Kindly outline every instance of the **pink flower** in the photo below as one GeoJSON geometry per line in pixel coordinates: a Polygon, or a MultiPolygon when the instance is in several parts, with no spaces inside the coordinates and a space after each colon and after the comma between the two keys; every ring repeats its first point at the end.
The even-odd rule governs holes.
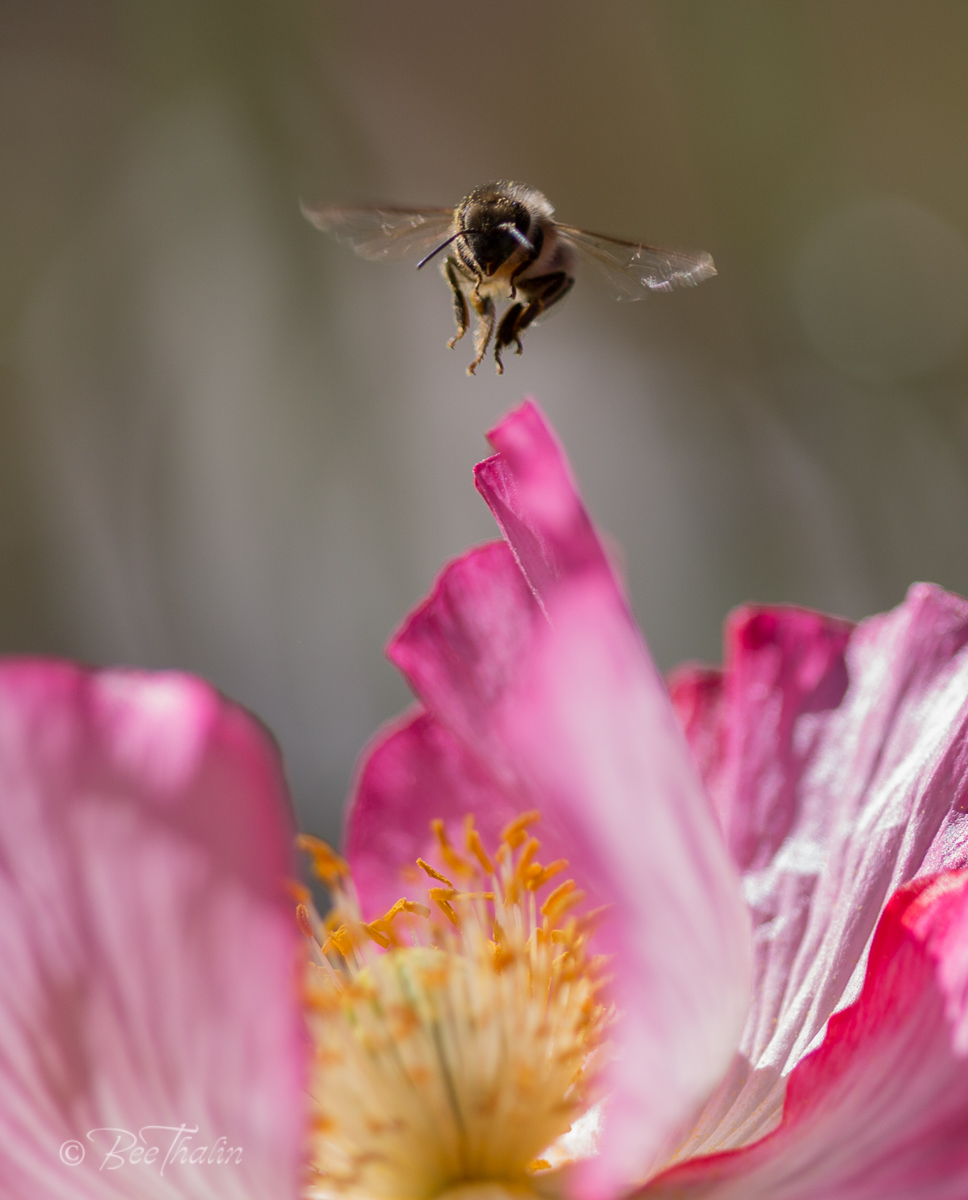
{"type": "Polygon", "coordinates": [[[0,665],[0,1195],[17,1200],[236,1200],[341,1195],[368,1200],[502,1200],[571,1191],[588,1198],[701,1196],[798,1200],[963,1200],[968,1190],[968,748],[968,604],[930,587],[915,588],[900,609],[857,626],[796,609],[743,610],[730,621],[724,672],[685,668],[667,689],[655,670],[555,440],[535,405],[525,404],[490,435],[498,453],[478,468],[478,484],[507,537],[453,562],[390,646],[421,704],[374,742],[359,776],[347,836],[355,890],[339,857],[307,842],[338,901],[327,921],[299,907],[313,958],[304,995],[297,994],[297,936],[283,882],[292,871],[288,806],[275,750],[253,721],[196,680],[24,661],[0,665]],[[414,862],[429,876],[427,905],[411,898],[414,862]],[[309,1071],[316,1110],[307,1162],[305,1095],[309,1071]],[[317,1040],[311,1059],[299,999],[317,1040]]]}
{"type": "MultiPolygon", "coordinates": [[[[408,870],[419,857],[438,878],[478,839],[493,852],[506,825],[531,808],[541,812],[542,857],[565,858],[586,908],[608,905],[593,948],[608,956],[615,1021],[597,1056],[603,1119],[596,1151],[572,1167],[566,1186],[596,1200],[642,1188],[651,1196],[962,1200],[968,1191],[968,828],[964,811],[968,773],[968,604],[931,586],[916,586],[899,609],[856,626],[795,608],[743,609],[729,621],[725,670],[684,669],[671,682],[672,701],[650,658],[558,445],[536,405],[527,402],[490,433],[497,454],[477,467],[477,484],[506,537],[455,560],[388,649],[418,697],[418,707],[376,738],[361,768],[348,824],[348,855],[364,919],[372,922],[414,884],[408,870]]],[[[421,1016],[430,1049],[419,1070],[444,1073],[458,1141],[472,1161],[478,1109],[494,1141],[493,1096],[464,1062],[460,1042],[432,1043],[433,1030],[497,1031],[488,1043],[503,1088],[533,1088],[528,1041],[490,1008],[467,1020],[455,1009],[474,1000],[484,975],[421,1016]]],[[[449,1181],[455,1196],[552,1187],[555,1177],[532,1164],[533,1175],[458,1174],[449,1181]]],[[[500,906],[520,841],[514,825],[487,885],[500,906]]],[[[342,1104],[369,1111],[366,1090],[344,1073],[345,1062],[330,1078],[342,1104]]],[[[378,968],[369,967],[354,984],[371,1012],[385,1000],[378,968]]],[[[449,880],[451,903],[487,924],[486,903],[449,880]]],[[[530,943],[586,938],[576,927],[541,930],[532,905],[530,943]]],[[[340,1184],[352,1194],[369,1155],[360,1137],[346,1153],[354,1168],[340,1184]]],[[[386,1043],[395,1054],[407,1048],[417,1001],[410,1018],[386,1043]]],[[[418,947],[388,951],[385,964],[432,952],[418,947]]],[[[435,972],[461,946],[450,940],[432,961],[435,972]]],[[[527,1124],[528,1105],[518,1105],[509,1137],[527,1124]]],[[[411,972],[393,995],[410,996],[420,972],[411,972]]],[[[491,943],[500,962],[502,928],[491,943]]]]}
{"type": "Polygon", "coordinates": [[[276,749],[255,721],[199,681],[177,675],[90,671],[51,661],[9,661],[0,666],[0,1194],[7,1200],[261,1199],[295,1197],[304,1170],[306,1041],[297,991],[298,937],[283,883],[292,874],[290,814],[276,749]]]}

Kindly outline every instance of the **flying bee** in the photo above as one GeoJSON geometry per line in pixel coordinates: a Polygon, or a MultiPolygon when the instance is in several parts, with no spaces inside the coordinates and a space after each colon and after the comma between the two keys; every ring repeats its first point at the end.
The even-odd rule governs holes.
{"type": "Polygon", "coordinates": [[[536,320],[566,296],[573,286],[578,259],[588,260],[604,273],[622,299],[639,300],[649,291],[669,291],[682,286],[692,286],[717,273],[710,254],[673,251],[587,232],[552,220],[554,211],[544,194],[519,182],[501,181],[480,186],[453,208],[327,207],[313,210],[303,206],[304,215],[319,229],[350,245],[361,257],[375,261],[418,259],[417,270],[449,248],[441,266],[452,293],[457,331],[448,344],[453,349],[469,329],[471,308],[476,313],[475,357],[467,369],[473,375],[493,340],[497,373],[503,373],[503,352],[512,345],[522,353],[521,336],[536,320]],[[508,304],[498,322],[498,304],[508,304]]]}

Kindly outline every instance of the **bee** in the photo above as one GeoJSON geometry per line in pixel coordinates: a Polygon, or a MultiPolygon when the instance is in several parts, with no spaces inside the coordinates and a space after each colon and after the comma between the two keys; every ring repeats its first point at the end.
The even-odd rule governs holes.
{"type": "Polygon", "coordinates": [[[318,228],[350,246],[363,258],[375,261],[417,260],[419,270],[449,247],[440,267],[452,293],[457,332],[447,345],[453,349],[469,330],[471,308],[476,315],[475,357],[466,370],[473,375],[493,340],[496,371],[503,374],[503,354],[511,345],[521,355],[523,333],[571,291],[579,258],[587,260],[603,272],[621,299],[639,300],[649,291],[670,291],[677,287],[693,286],[717,273],[709,253],[674,251],[588,232],[554,221],[552,206],[540,191],[518,182],[498,181],[474,189],[454,208],[350,207],[301,208],[305,216],[318,228]],[[498,320],[498,306],[506,301],[507,306],[498,320]]]}

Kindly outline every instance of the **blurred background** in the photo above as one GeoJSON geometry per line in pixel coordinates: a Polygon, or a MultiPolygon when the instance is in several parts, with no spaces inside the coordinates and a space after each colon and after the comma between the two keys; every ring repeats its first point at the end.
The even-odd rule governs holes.
{"type": "Polygon", "coordinates": [[[633,602],[661,667],[686,658],[718,659],[722,617],[744,599],[803,603],[857,618],[896,604],[916,578],[968,593],[968,7],[960,0],[596,0],[491,0],[482,6],[429,0],[0,0],[0,649],[198,671],[259,713],[281,740],[303,824],[334,838],[356,755],[378,724],[407,704],[407,692],[381,656],[384,640],[447,558],[496,532],[470,481],[487,426],[526,393],[537,395],[565,441],[595,518],[623,545],[633,602]],[[562,220],[605,233],[713,252],[720,276],[697,289],[620,306],[591,272],[497,379],[488,363],[467,379],[468,343],[449,353],[451,302],[437,271],[365,263],[302,219],[297,200],[454,204],[475,184],[517,178],[546,191],[562,220]]]}

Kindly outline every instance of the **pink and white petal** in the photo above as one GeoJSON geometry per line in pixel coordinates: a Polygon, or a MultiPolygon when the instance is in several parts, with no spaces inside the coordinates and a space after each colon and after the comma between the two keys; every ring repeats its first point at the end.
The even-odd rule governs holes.
{"type": "Polygon", "coordinates": [[[968,864],[968,821],[963,810],[968,789],[968,757],[963,753],[968,725],[968,603],[931,586],[917,585],[899,608],[850,630],[846,624],[794,609],[742,610],[729,622],[725,676],[718,697],[703,706],[695,697],[690,728],[704,739],[701,759],[714,803],[744,876],[744,889],[754,918],[754,1001],[734,1073],[699,1123],[688,1148],[692,1152],[731,1148],[761,1135],[779,1121],[788,1071],[816,1042],[829,1015],[858,996],[872,934],[885,902],[897,887],[919,875],[968,864]]]}
{"type": "Polygon", "coordinates": [[[872,945],[865,982],[858,1001],[831,1019],[822,1045],[797,1066],[790,1078],[782,1125],[768,1137],[742,1150],[692,1160],[662,1175],[640,1194],[643,1200],[710,1198],[729,1200],[958,1200],[968,1192],[968,872],[954,872],[921,879],[899,890],[887,906],[872,945]]]}
{"type": "Polygon", "coordinates": [[[552,832],[593,904],[613,906],[596,939],[596,949],[614,955],[614,996],[621,1015],[614,1032],[615,1059],[607,1071],[608,1107],[600,1155],[586,1163],[580,1179],[586,1196],[611,1196],[642,1176],[667,1137],[698,1107],[724,1073],[736,1049],[749,999],[749,923],[735,875],[660,679],[622,601],[610,582],[592,574],[549,595],[549,624],[543,627],[523,671],[520,691],[506,698],[503,715],[504,738],[517,757],[520,770],[545,817],[541,830],[552,832]]]}
{"type": "Polygon", "coordinates": [[[198,680],[172,674],[89,672],[56,662],[18,661],[0,666],[0,1082],[0,1191],[12,1200],[130,1198],[295,1197],[303,1158],[305,1042],[296,978],[298,939],[282,883],[291,873],[291,817],[275,746],[257,723],[198,680]],[[117,1137],[108,1128],[145,1134],[162,1147],[156,1162],[101,1165],[117,1137]],[[161,1165],[174,1133],[182,1124],[190,1127],[189,1155],[206,1145],[213,1161],[161,1165]],[[242,1149],[241,1162],[217,1163],[226,1145],[242,1149]]]}

